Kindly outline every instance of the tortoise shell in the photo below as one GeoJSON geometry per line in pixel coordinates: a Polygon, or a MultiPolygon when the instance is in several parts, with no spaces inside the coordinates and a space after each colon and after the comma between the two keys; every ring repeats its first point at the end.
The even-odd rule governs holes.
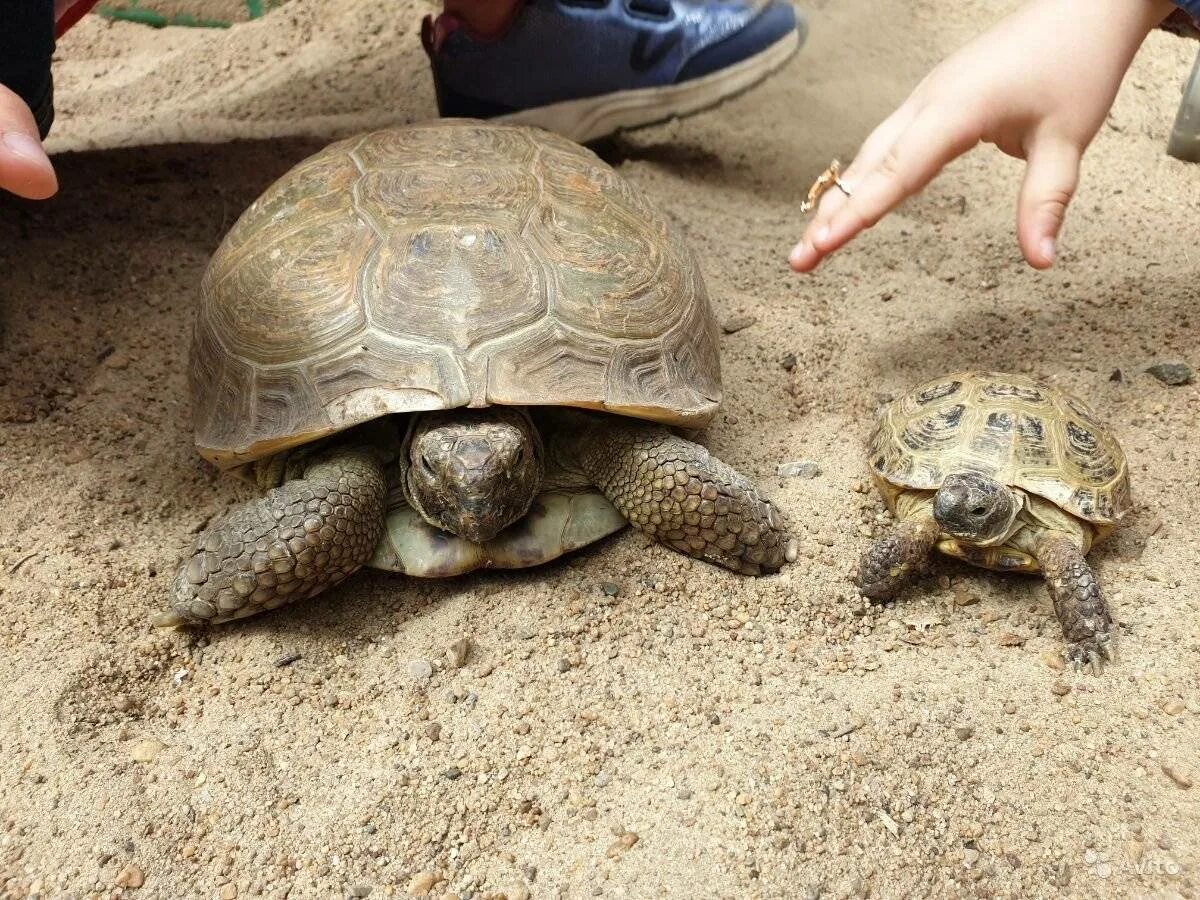
{"type": "Polygon", "coordinates": [[[668,424],[700,427],[714,415],[721,396],[717,330],[698,263],[663,215],[595,154],[563,138],[531,128],[447,119],[429,124],[388,129],[332,144],[287,172],[245,211],[218,248],[205,274],[191,352],[190,383],[198,449],[222,468],[240,465],[388,414],[465,406],[562,405],[603,410],[668,424]]]}
{"type": "Polygon", "coordinates": [[[1080,399],[1025,376],[984,372],[961,372],[924,383],[887,405],[868,443],[869,463],[876,477],[890,486],[923,490],[937,490],[948,473],[968,471],[979,473],[1046,499],[1080,519],[1103,525],[1116,524],[1131,508],[1127,461],[1115,437],[1080,399]]]}

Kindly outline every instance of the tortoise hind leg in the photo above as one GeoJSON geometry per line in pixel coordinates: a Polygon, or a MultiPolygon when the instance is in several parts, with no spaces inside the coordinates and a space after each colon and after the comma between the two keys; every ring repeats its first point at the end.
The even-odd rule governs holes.
{"type": "Polygon", "coordinates": [[[189,556],[182,564],[172,586],[171,610],[154,617],[155,625],[165,626],[214,624],[246,616],[312,596],[347,577],[369,560],[384,528],[387,492],[383,466],[369,449],[341,447],[310,461],[301,476],[269,491],[264,497],[241,505],[199,536],[189,556]]]}
{"type": "Polygon", "coordinates": [[[924,568],[939,535],[939,528],[932,516],[925,510],[902,520],[889,534],[875,542],[863,556],[859,568],[857,583],[863,595],[874,600],[888,600],[894,598],[911,578],[924,568]]]}
{"type": "Polygon", "coordinates": [[[556,436],[564,464],[583,472],[634,527],[681,552],[749,576],[775,571],[796,558],[796,543],[779,511],[744,476],[716,458],[703,447],[658,426],[590,419],[587,423],[561,430],[556,436]]]}
{"type": "Polygon", "coordinates": [[[1055,611],[1068,644],[1066,656],[1077,671],[1087,666],[1095,673],[1099,672],[1103,661],[1114,659],[1112,639],[1113,621],[1094,572],[1086,561],[1081,547],[1069,535],[1052,532],[1039,540],[1035,551],[1051,595],[1055,611]]]}

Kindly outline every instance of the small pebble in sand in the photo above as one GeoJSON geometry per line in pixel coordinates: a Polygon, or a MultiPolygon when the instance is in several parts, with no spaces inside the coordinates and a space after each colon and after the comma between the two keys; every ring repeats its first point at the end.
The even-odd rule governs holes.
{"type": "Polygon", "coordinates": [[[883,809],[878,809],[875,814],[879,820],[893,837],[898,837],[899,833],[899,826],[891,816],[883,809]]]}
{"type": "Polygon", "coordinates": [[[144,872],[136,865],[131,863],[124,867],[117,875],[114,884],[118,887],[135,888],[139,888],[143,886],[145,879],[144,872]]]}
{"type": "Polygon", "coordinates": [[[1177,699],[1175,700],[1171,700],[1164,704],[1163,708],[1166,713],[1173,716],[1180,715],[1184,712],[1185,706],[1183,702],[1177,699]]]}
{"type": "Polygon", "coordinates": [[[953,601],[955,606],[962,607],[970,606],[980,602],[980,598],[968,592],[966,585],[960,580],[953,585],[953,601]]]}
{"type": "Polygon", "coordinates": [[[1061,652],[1045,651],[1039,656],[1045,666],[1053,671],[1063,672],[1065,668],[1065,664],[1061,652]]]}
{"type": "Polygon", "coordinates": [[[446,656],[451,666],[456,669],[462,668],[467,663],[471,648],[471,643],[470,639],[464,636],[450,644],[446,651],[446,656]]]}
{"type": "Polygon", "coordinates": [[[790,372],[795,369],[798,363],[797,357],[795,353],[789,352],[784,355],[780,360],[780,364],[785,370],[790,372]]]}
{"type": "Polygon", "coordinates": [[[426,871],[419,873],[412,878],[407,888],[408,894],[412,896],[419,896],[428,893],[433,887],[438,879],[435,873],[426,871]]]}
{"type": "Polygon", "coordinates": [[[997,642],[1000,646],[1009,647],[1022,646],[1025,642],[1027,637],[1011,632],[1003,632],[997,638],[997,642]]]}
{"type": "Polygon", "coordinates": [[[424,682],[429,680],[432,675],[432,665],[428,660],[422,659],[416,659],[409,662],[407,668],[408,674],[415,680],[424,682]]]}
{"type": "Polygon", "coordinates": [[[1186,774],[1171,764],[1165,762],[1161,764],[1162,772],[1179,787],[1186,790],[1191,788],[1193,783],[1191,778],[1186,774]]]}
{"type": "Polygon", "coordinates": [[[130,359],[127,355],[119,353],[114,353],[104,358],[104,364],[107,368],[115,370],[126,370],[130,364],[130,359]]]}
{"type": "Polygon", "coordinates": [[[164,745],[156,740],[150,739],[143,739],[132,746],[130,753],[131,757],[135,762],[149,763],[154,761],[162,750],[164,745]]]}
{"type": "Polygon", "coordinates": [[[617,597],[620,592],[620,586],[615,582],[607,581],[602,583],[601,587],[604,594],[610,597],[617,597]]]}
{"type": "Polygon", "coordinates": [[[1194,373],[1192,369],[1187,363],[1180,361],[1169,361],[1156,363],[1148,367],[1145,371],[1167,386],[1180,386],[1190,384],[1194,378],[1194,373]]]}
{"type": "Polygon", "coordinates": [[[757,317],[750,315],[737,315],[729,318],[723,323],[722,328],[726,334],[732,334],[750,327],[758,322],[757,317]]]}
{"type": "Polygon", "coordinates": [[[640,837],[635,833],[630,831],[625,831],[610,845],[607,851],[607,856],[612,859],[616,859],[620,857],[623,852],[628,850],[638,843],[640,837]]]}
{"type": "Polygon", "coordinates": [[[364,898],[369,896],[373,890],[373,886],[368,884],[356,884],[350,888],[350,895],[356,898],[364,898]]]}
{"type": "Polygon", "coordinates": [[[228,882],[221,887],[219,894],[220,900],[236,900],[238,893],[238,889],[236,884],[232,882],[228,882]]]}
{"type": "Polygon", "coordinates": [[[1060,680],[1052,683],[1050,689],[1052,693],[1058,696],[1066,696],[1071,690],[1070,685],[1060,680]]]}
{"type": "Polygon", "coordinates": [[[955,733],[959,740],[965,741],[971,738],[974,733],[974,727],[963,725],[955,727],[955,733]]]}
{"type": "Polygon", "coordinates": [[[776,475],[782,478],[790,478],[794,477],[812,479],[821,474],[820,466],[816,462],[805,460],[800,460],[783,463],[777,466],[776,475]]]}

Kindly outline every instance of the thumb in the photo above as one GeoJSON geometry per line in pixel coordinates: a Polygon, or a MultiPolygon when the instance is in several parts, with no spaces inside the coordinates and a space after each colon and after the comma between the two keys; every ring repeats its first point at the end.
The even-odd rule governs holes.
{"type": "Polygon", "coordinates": [[[45,199],[56,193],[58,185],[54,169],[42,146],[35,120],[27,105],[19,96],[0,84],[0,190],[5,190],[27,199],[45,199]]]}
{"type": "Polygon", "coordinates": [[[1054,262],[1057,250],[1057,238],[1078,182],[1081,150],[1065,139],[1054,138],[1037,140],[1027,154],[1027,166],[1018,204],[1018,239],[1023,255],[1030,265],[1038,269],[1049,268],[1054,262]]]}

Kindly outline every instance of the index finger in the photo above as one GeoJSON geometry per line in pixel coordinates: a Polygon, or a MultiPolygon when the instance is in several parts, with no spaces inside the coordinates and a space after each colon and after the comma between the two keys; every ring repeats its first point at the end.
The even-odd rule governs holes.
{"type": "MultiPolygon", "coordinates": [[[[897,138],[916,116],[915,106],[910,98],[874,129],[863,143],[852,162],[841,174],[842,185],[854,184],[875,168],[895,142],[897,138]]],[[[813,236],[826,228],[834,215],[846,202],[846,195],[839,190],[828,190],[820,199],[816,214],[808,224],[801,240],[789,254],[789,265],[797,272],[813,271],[824,255],[813,245],[813,236]]]]}
{"type": "Polygon", "coordinates": [[[827,225],[813,236],[813,245],[823,255],[833,252],[863,230],[872,226],[904,200],[923,189],[944,166],[973,147],[979,140],[979,132],[971,123],[949,117],[941,110],[926,109],[917,116],[859,184],[846,184],[852,195],[834,211],[827,225]]]}

